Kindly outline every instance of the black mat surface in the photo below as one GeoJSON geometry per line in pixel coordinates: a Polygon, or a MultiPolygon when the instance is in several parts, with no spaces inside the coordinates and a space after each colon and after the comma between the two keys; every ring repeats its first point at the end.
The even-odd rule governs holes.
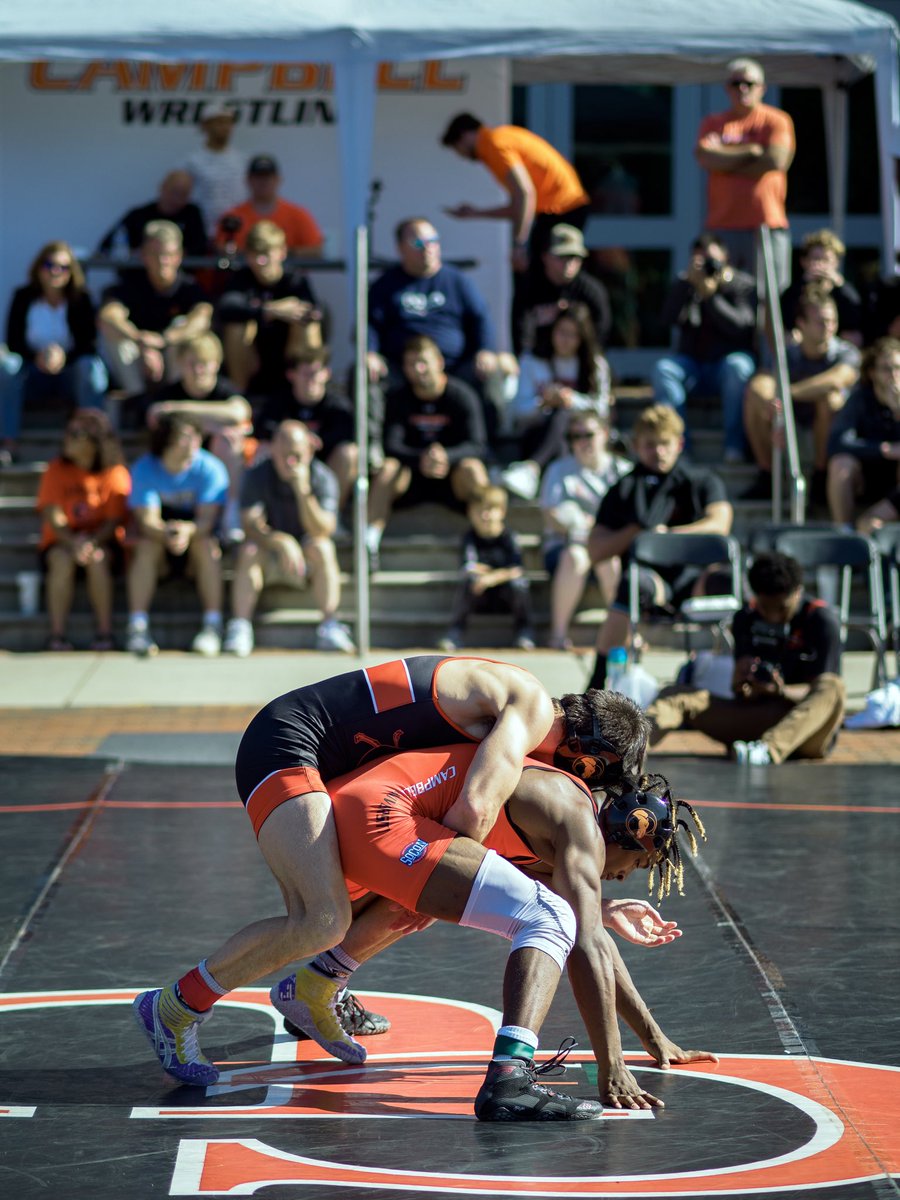
{"type": "MultiPolygon", "coordinates": [[[[741,771],[726,762],[679,759],[670,772],[678,793],[700,802],[710,841],[687,874],[687,896],[666,903],[686,934],[669,948],[622,950],[636,982],[668,1034],[684,1046],[703,1046],[724,1056],[719,1068],[642,1075],[668,1106],[647,1118],[616,1115],[583,1128],[483,1126],[473,1120],[470,1106],[491,1045],[490,1010],[498,1009],[506,946],[488,935],[438,925],[405,941],[359,971],[353,986],[395,1022],[390,1035],[369,1039],[366,1067],[351,1069],[282,1034],[265,999],[269,979],[218,1006],[201,1039],[210,1057],[226,1067],[225,1083],[208,1092],[175,1086],[154,1064],[129,1012],[134,992],[172,980],[244,923],[279,911],[281,901],[234,794],[230,767],[0,758],[3,862],[0,888],[0,1194],[13,1200],[247,1194],[281,1197],[568,1196],[765,1195],[871,1200],[900,1196],[900,1038],[896,864],[900,850],[900,806],[890,768],[785,766],[741,771]]],[[[541,1036],[547,1052],[571,1032],[583,1043],[569,1077],[573,1090],[590,1096],[594,1079],[577,1010],[564,980],[541,1036]]],[[[631,1035],[625,1035],[635,1070],[651,1070],[631,1035]]],[[[609,894],[642,894],[632,879],[609,894]]]]}

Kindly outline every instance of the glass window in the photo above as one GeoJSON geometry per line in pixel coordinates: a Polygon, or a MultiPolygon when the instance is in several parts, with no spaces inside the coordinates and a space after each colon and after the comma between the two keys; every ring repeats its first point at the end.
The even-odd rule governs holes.
{"type": "Polygon", "coordinates": [[[632,348],[669,346],[671,331],[662,324],[659,315],[672,278],[672,257],[669,249],[654,249],[638,250],[619,247],[592,250],[585,268],[601,280],[609,292],[613,323],[607,346],[632,348]]]}
{"type": "MultiPolygon", "coordinates": [[[[795,122],[797,151],[788,176],[788,214],[821,214],[830,212],[825,125],[821,91],[817,88],[781,88],[781,105],[795,122]]],[[[851,86],[848,92],[848,152],[847,211],[851,214],[867,215],[879,212],[879,179],[874,84],[870,76],[851,86]]]]}
{"type": "Polygon", "coordinates": [[[591,198],[592,210],[600,213],[622,215],[668,215],[672,210],[672,88],[663,86],[575,85],[574,90],[574,163],[591,198]]]}

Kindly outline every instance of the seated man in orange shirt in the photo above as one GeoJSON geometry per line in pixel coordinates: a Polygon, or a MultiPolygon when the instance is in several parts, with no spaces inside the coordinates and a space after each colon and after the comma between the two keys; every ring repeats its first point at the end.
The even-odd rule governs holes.
{"type": "Polygon", "coordinates": [[[461,157],[482,162],[509,195],[509,204],[497,207],[480,209],[466,203],[444,210],[457,219],[489,218],[511,219],[513,234],[512,266],[515,271],[522,272],[547,248],[551,228],[561,220],[581,228],[588,214],[589,199],[574,168],[553,146],[529,130],[511,125],[488,127],[472,114],[462,112],[452,119],[441,139],[443,145],[450,148],[461,157]]]}
{"type": "Polygon", "coordinates": [[[315,258],[322,256],[323,235],[317,223],[309,211],[284,199],[278,194],[281,178],[277,161],[269,155],[258,155],[250,160],[246,176],[250,199],[223,214],[216,233],[216,244],[230,251],[243,250],[249,231],[259,222],[265,220],[272,222],[284,231],[289,253],[315,258]]]}
{"type": "Polygon", "coordinates": [[[768,226],[772,232],[776,279],[780,293],[791,281],[791,243],[785,206],[787,190],[787,172],[795,153],[795,134],[791,116],[779,109],[762,103],[765,92],[765,74],[759,62],[742,56],[729,62],[726,69],[731,108],[724,112],[707,116],[700,126],[695,152],[698,164],[708,172],[706,229],[722,238],[732,265],[756,275],[755,237],[760,226],[768,226]]]}

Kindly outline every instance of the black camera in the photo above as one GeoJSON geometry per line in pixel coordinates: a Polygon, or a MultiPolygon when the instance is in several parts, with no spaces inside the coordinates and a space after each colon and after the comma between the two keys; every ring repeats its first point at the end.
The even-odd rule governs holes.
{"type": "Polygon", "coordinates": [[[711,278],[719,275],[723,267],[722,262],[714,257],[708,255],[703,258],[703,271],[706,276],[711,278]]]}
{"type": "Polygon", "coordinates": [[[757,659],[753,664],[751,669],[754,677],[757,682],[764,683],[772,682],[778,669],[777,665],[765,660],[757,659]]]}

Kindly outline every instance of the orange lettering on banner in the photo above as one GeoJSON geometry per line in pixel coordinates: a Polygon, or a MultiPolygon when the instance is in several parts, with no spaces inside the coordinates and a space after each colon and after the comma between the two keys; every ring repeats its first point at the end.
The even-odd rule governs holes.
{"type": "Polygon", "coordinates": [[[423,77],[423,91],[447,91],[458,92],[463,90],[465,83],[465,76],[443,76],[443,63],[438,60],[430,60],[425,63],[423,77]]]}
{"type": "Polygon", "coordinates": [[[44,60],[30,64],[29,81],[29,86],[37,90],[62,91],[72,90],[73,82],[70,78],[55,78],[51,73],[52,64],[44,60]]]}
{"type": "Polygon", "coordinates": [[[217,68],[214,86],[215,90],[228,91],[232,90],[235,77],[241,74],[255,73],[262,69],[263,63],[220,63],[217,68]]]}
{"type": "Polygon", "coordinates": [[[76,86],[76,90],[83,91],[91,91],[98,80],[107,79],[113,81],[117,86],[118,90],[130,90],[132,85],[130,76],[129,63],[121,61],[103,61],[90,63],[78,80],[76,86]]]}
{"type": "Polygon", "coordinates": [[[390,91],[407,91],[418,90],[418,81],[416,77],[401,76],[395,74],[395,64],[387,63],[381,63],[378,68],[377,77],[377,86],[379,90],[390,91]]]}
{"type": "Polygon", "coordinates": [[[272,68],[269,90],[274,91],[306,91],[321,90],[320,73],[323,69],[318,64],[310,63],[275,63],[272,68]]]}

